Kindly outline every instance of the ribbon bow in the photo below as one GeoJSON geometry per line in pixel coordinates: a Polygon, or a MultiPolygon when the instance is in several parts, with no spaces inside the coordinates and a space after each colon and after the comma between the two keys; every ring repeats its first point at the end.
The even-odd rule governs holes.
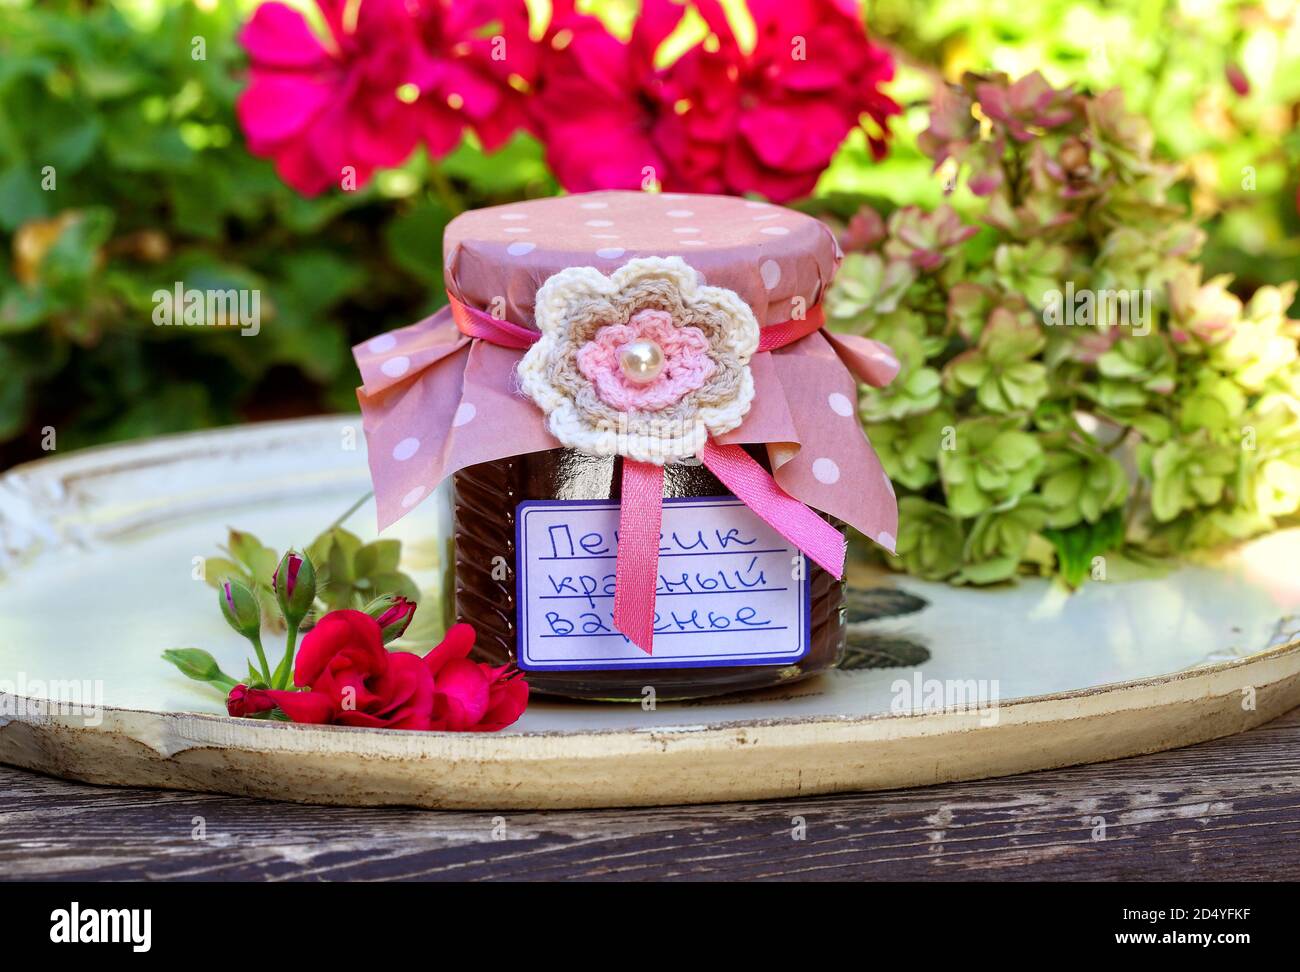
{"type": "MultiPolygon", "coordinates": [[[[659,553],[662,523],[663,465],[623,457],[619,526],[615,571],[614,626],[646,653],[652,655],[659,553]]],[[[843,577],[846,547],[845,537],[814,511],[785,491],[766,470],[739,445],[718,443],[709,438],[698,458],[729,490],[770,527],[837,579],[843,577]]],[[[538,332],[494,317],[449,295],[453,319],[462,334],[508,348],[524,350],[541,337],[538,332]]],[[[824,319],[822,308],[816,304],[803,319],[794,319],[761,328],[757,353],[767,353],[793,343],[821,329],[824,319]]],[[[878,374],[865,379],[877,385],[878,374]]]]}

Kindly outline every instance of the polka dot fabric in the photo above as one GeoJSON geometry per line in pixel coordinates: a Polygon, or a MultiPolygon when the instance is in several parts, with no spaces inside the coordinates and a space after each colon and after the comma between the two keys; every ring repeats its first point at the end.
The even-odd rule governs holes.
{"type": "Polygon", "coordinates": [[[843,520],[893,553],[897,530],[897,506],[892,487],[856,415],[857,383],[845,366],[836,348],[819,332],[788,346],[755,358],[755,401],[742,426],[718,440],[724,444],[767,443],[775,481],[788,493],[809,506],[843,520]]]}
{"type": "Polygon", "coordinates": [[[606,274],[633,257],[680,255],[705,277],[705,283],[735,291],[753,310],[760,325],[781,323],[815,303],[824,285],[832,279],[840,258],[835,238],[819,220],[780,206],[723,196],[612,191],[533,200],[463,213],[447,227],[445,241],[448,290],[470,306],[485,308],[505,304],[505,318],[532,328],[534,293],[550,275],[572,266],[593,266],[606,274]]]}
{"type": "MultiPolygon", "coordinates": [[[[710,285],[731,289],[752,308],[760,325],[778,324],[815,305],[838,265],[839,252],[831,232],[815,219],[776,206],[727,197],[607,192],[532,201],[465,213],[448,226],[445,244],[448,290],[456,299],[522,326],[532,327],[535,294],[551,275],[569,267],[593,266],[605,275],[641,256],[680,256],[710,285]]],[[[472,464],[559,447],[538,408],[519,392],[516,370],[523,352],[464,337],[445,309],[429,319],[360,344],[353,350],[364,382],[359,394],[382,529],[402,517],[454,472],[472,464]]],[[[897,507],[893,490],[857,418],[858,381],[884,387],[898,373],[898,362],[886,346],[866,338],[820,331],[750,361],[756,395],[741,425],[717,439],[720,444],[766,443],[775,480],[789,494],[809,506],[843,520],[892,552],[897,534],[897,507]]]]}

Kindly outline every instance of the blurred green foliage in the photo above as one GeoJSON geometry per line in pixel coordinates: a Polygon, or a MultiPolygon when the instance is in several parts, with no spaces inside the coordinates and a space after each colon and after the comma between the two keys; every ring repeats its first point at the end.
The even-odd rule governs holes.
{"type": "MultiPolygon", "coordinates": [[[[876,168],[865,164],[865,147],[858,144],[843,152],[818,189],[828,192],[863,192],[894,204],[938,205],[945,187],[931,176],[931,163],[916,146],[916,137],[927,125],[926,103],[937,81],[957,82],[965,71],[1001,71],[1016,79],[1038,69],[1056,87],[1070,85],[1094,95],[1115,87],[1123,91],[1125,107],[1151,121],[1157,155],[1183,163],[1189,180],[1177,190],[1209,234],[1203,258],[1206,274],[1232,273],[1237,291],[1248,296],[1259,284],[1279,284],[1296,276],[1300,250],[1300,5],[1293,0],[944,0],[866,0],[867,18],[872,35],[891,44],[902,65],[894,94],[912,109],[898,124],[890,158],[876,168]],[[1245,95],[1234,89],[1233,82],[1249,86],[1245,95]]],[[[964,216],[979,212],[978,202],[959,190],[951,201],[964,216]]]]}
{"type": "Polygon", "coordinates": [[[233,112],[245,56],[234,37],[253,3],[129,0],[113,2],[0,2],[0,333],[0,460],[37,455],[43,428],[54,428],[60,450],[117,439],[260,418],[353,408],[357,378],[348,348],[356,341],[417,319],[444,303],[440,253],[443,226],[459,209],[556,191],[536,144],[523,137],[489,157],[466,143],[434,169],[422,155],[360,190],[304,199],[280,183],[269,163],[248,155],[233,112]],[[186,288],[260,290],[262,325],[255,338],[232,328],[155,326],[153,293],[180,281],[186,288]]]}

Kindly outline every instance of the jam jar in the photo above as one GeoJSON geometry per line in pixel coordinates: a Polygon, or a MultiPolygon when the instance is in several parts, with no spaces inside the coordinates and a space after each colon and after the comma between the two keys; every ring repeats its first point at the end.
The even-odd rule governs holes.
{"type": "Polygon", "coordinates": [[[848,525],[891,550],[898,517],[893,492],[856,416],[858,381],[884,385],[898,366],[883,344],[823,330],[820,303],[842,259],[835,235],[814,217],[767,203],[723,196],[611,191],[528,200],[462,213],[445,228],[443,262],[449,305],[428,319],[370,340],[356,350],[364,385],[359,392],[382,529],[452,479],[456,615],[478,631],[474,658],[494,665],[517,664],[537,693],[596,700],[687,699],[782,685],[835,667],[845,642],[844,589],[834,573],[848,525]],[[600,535],[604,546],[570,558],[546,549],[545,531],[570,528],[574,539],[600,535]],[[658,551],[653,544],[654,500],[662,517],[658,551]],[[549,586],[574,579],[584,588],[574,595],[549,586]],[[605,437],[612,418],[621,424],[615,441],[605,437]],[[582,568],[543,561],[584,561],[582,568]],[[681,537],[700,541],[682,552],[681,537]]]}
{"type": "MultiPolygon", "coordinates": [[[[471,466],[453,476],[456,612],[459,620],[471,622],[477,630],[476,659],[496,665],[517,661],[517,596],[514,571],[502,571],[500,556],[511,566],[516,562],[517,504],[527,500],[617,500],[620,496],[622,458],[593,456],[569,449],[556,449],[471,466]]],[[[791,664],[606,670],[528,671],[529,685],[537,692],[592,700],[641,701],[650,686],[659,700],[688,699],[790,683],[836,666],[845,645],[844,584],[810,560],[806,564],[809,589],[808,648],[803,658],[791,664]]],[[[677,463],[665,467],[664,498],[726,496],[727,489],[703,464],[677,463]]],[[[747,451],[766,467],[765,449],[750,446],[747,451]]]]}

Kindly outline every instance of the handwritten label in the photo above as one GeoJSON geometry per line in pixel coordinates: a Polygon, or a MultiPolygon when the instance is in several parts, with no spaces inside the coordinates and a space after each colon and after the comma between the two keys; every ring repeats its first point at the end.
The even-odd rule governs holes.
{"type": "Polygon", "coordinates": [[[652,657],[633,644],[614,626],[613,609],[619,513],[618,501],[526,501],[519,504],[517,517],[518,587],[518,666],[526,670],[573,670],[790,664],[806,655],[810,639],[808,570],[802,554],[734,497],[665,499],[659,556],[654,649],[652,657]]]}

